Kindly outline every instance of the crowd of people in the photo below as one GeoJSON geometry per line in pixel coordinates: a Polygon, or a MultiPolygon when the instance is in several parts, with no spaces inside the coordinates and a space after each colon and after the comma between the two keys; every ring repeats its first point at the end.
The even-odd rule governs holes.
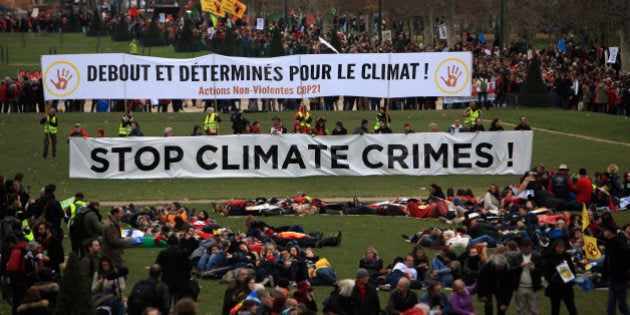
{"type": "Polygon", "coordinates": [[[231,200],[212,206],[220,215],[244,217],[245,233],[233,232],[204,211],[190,209],[177,202],[166,205],[137,208],[132,204],[112,207],[104,219],[99,203],[77,192],[73,202],[64,208],[55,196],[56,185],[47,185],[35,199],[21,172],[11,179],[2,176],[2,250],[0,271],[7,281],[3,283],[3,297],[12,305],[14,314],[44,314],[54,309],[63,264],[66,258],[62,244],[64,219],[68,220],[72,251],[80,257],[81,273],[91,289],[93,306],[115,310],[114,314],[166,314],[174,307],[193,307],[200,288],[195,278],[217,280],[228,285],[224,297],[222,314],[313,314],[322,311],[327,314],[377,313],[380,308],[377,290],[392,291],[385,310],[388,314],[412,314],[422,309],[441,314],[477,314],[471,299],[474,294],[484,303],[484,312],[504,314],[514,297],[518,314],[538,313],[538,295],[543,289],[543,277],[547,284],[543,294],[550,299],[552,314],[557,314],[563,301],[571,314],[576,314],[573,286],[579,284],[585,291],[597,286],[609,289],[608,312],[627,311],[626,295],[630,257],[630,226],[617,226],[611,212],[628,207],[630,199],[630,171],[619,177],[619,167],[612,164],[591,179],[583,168],[574,179],[566,164],[553,171],[540,164],[522,177],[521,182],[501,189],[493,184],[484,195],[476,198],[470,189],[444,190],[433,183],[426,198],[407,198],[375,203],[362,203],[356,197],[350,202],[330,204],[301,192],[291,199],[261,198],[254,200],[231,200]],[[341,245],[342,231],[326,237],[319,230],[306,233],[302,225],[272,226],[260,220],[260,216],[293,214],[315,215],[320,213],[390,215],[441,219],[445,224],[403,235],[403,240],[413,244],[409,253],[402,253],[388,264],[372,246],[358,260],[355,279],[339,279],[328,259],[317,254],[317,248],[341,245]],[[122,297],[129,269],[125,265],[125,249],[131,247],[158,247],[162,249],[149,269],[148,277],[133,285],[124,304],[122,297]],[[313,297],[314,286],[332,286],[333,290],[320,306],[313,297]],[[598,243],[594,249],[586,244],[585,236],[594,237],[598,243]],[[436,257],[428,257],[426,249],[438,250],[436,257]],[[453,288],[449,297],[444,288],[453,288]]]}
{"type": "MultiPolygon", "coordinates": [[[[466,34],[452,48],[447,48],[444,42],[433,40],[422,43],[414,42],[408,32],[404,32],[400,21],[393,19],[383,26],[393,32],[392,39],[381,41],[367,32],[365,19],[339,15],[333,19],[334,35],[323,33],[324,24],[321,18],[307,19],[306,15],[292,15],[287,24],[284,19],[266,21],[265,29],[257,30],[246,20],[228,24],[226,19],[218,19],[215,26],[199,17],[192,19],[193,34],[211,51],[220,52],[228,32],[234,32],[236,39],[235,55],[247,57],[263,57],[268,55],[273,29],[278,28],[284,31],[283,46],[285,55],[329,53],[329,49],[319,41],[319,37],[325,37],[329,42],[332,36],[337,36],[341,46],[341,53],[366,53],[468,51],[473,52],[473,84],[478,92],[480,107],[489,108],[496,106],[514,106],[518,104],[518,96],[533,56],[538,59],[543,80],[554,97],[556,108],[583,110],[621,115],[630,115],[630,75],[619,70],[618,63],[609,64],[605,58],[606,49],[589,42],[585,36],[568,37],[562,47],[551,46],[537,51],[532,49],[525,38],[521,38],[510,45],[492,45],[466,34]]],[[[9,113],[44,111],[44,101],[40,78],[32,75],[21,75],[15,79],[7,77],[0,87],[0,105],[3,113],[9,113]]],[[[348,95],[343,97],[327,97],[310,101],[312,110],[376,110],[381,100],[348,95]]],[[[51,28],[44,25],[61,25],[66,16],[41,12],[39,17],[26,16],[21,19],[10,16],[2,16],[2,30],[15,30],[9,25],[19,25],[18,31],[44,32],[51,28]]],[[[152,19],[131,11],[124,13],[106,12],[103,16],[103,22],[111,28],[121,19],[128,19],[130,32],[140,40],[152,19]]],[[[227,100],[219,108],[223,113],[234,107],[252,110],[295,109],[301,100],[278,100],[262,99],[262,106],[258,106],[258,100],[251,100],[246,108],[239,100],[227,100]]],[[[394,99],[389,100],[391,109],[435,109],[436,97],[394,99]]],[[[170,18],[157,22],[170,43],[174,43],[181,33],[183,25],[178,19],[170,18]]],[[[106,102],[105,110],[125,111],[125,104],[146,104],[145,100],[93,100],[92,112],[99,102],[106,102]]],[[[182,100],[162,100],[145,107],[149,109],[154,105],[165,110],[171,103],[174,113],[182,109],[182,100]]],[[[86,100],[69,100],[66,110],[82,110],[86,100]]],[[[74,19],[85,30],[91,13],[77,15],[74,19]]]]}

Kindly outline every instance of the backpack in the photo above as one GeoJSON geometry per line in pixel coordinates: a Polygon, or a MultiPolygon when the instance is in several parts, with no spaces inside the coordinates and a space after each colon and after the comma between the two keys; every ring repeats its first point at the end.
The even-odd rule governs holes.
{"type": "Polygon", "coordinates": [[[140,315],[145,308],[149,306],[155,306],[153,303],[156,297],[156,286],[157,284],[152,281],[146,280],[148,279],[143,279],[136,283],[133,287],[128,297],[127,304],[127,311],[129,315],[140,315]]]}
{"type": "Polygon", "coordinates": [[[94,314],[99,315],[121,315],[119,309],[124,309],[124,305],[122,299],[116,295],[110,294],[104,294],[96,299],[94,302],[95,310],[94,314]]]}
{"type": "Polygon", "coordinates": [[[86,228],[85,223],[85,215],[94,210],[87,208],[79,210],[79,213],[75,214],[75,218],[70,222],[69,230],[70,238],[73,250],[78,250],[80,246],[82,240],[86,239],[89,235],[86,228]]]}

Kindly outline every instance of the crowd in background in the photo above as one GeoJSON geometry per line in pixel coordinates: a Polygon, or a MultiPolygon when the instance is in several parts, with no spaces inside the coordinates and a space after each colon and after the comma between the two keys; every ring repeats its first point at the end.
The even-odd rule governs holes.
{"type": "MultiPolygon", "coordinates": [[[[451,48],[446,48],[446,42],[437,40],[419,43],[406,32],[403,21],[392,19],[386,21],[382,29],[391,30],[392,40],[379,40],[372,32],[368,32],[367,21],[362,18],[339,15],[332,18],[332,28],[339,41],[341,53],[369,53],[467,51],[473,52],[473,85],[482,93],[495,92],[482,106],[515,106],[518,102],[518,96],[532,58],[536,56],[540,64],[543,80],[554,97],[556,107],[566,109],[585,110],[620,115],[630,115],[630,75],[619,71],[619,62],[611,64],[606,63],[606,48],[592,43],[584,36],[571,36],[559,48],[554,45],[538,51],[534,50],[524,37],[508,45],[491,44],[464,32],[461,40],[451,48]],[[479,85],[480,81],[493,82],[495,87],[493,92],[479,85]]],[[[319,36],[331,42],[331,33],[324,31],[323,21],[320,17],[292,15],[288,22],[282,19],[276,21],[267,19],[264,29],[258,30],[252,25],[255,18],[240,20],[233,23],[228,19],[218,19],[214,26],[196,14],[190,19],[194,37],[201,41],[208,51],[246,57],[264,57],[269,55],[273,29],[283,29],[282,42],[284,55],[331,53],[330,49],[320,43],[319,36]],[[236,40],[233,48],[225,49],[227,32],[232,32],[236,40]]],[[[15,78],[6,78],[0,87],[0,108],[3,113],[42,111],[43,93],[39,77],[26,72],[15,78]]],[[[17,16],[1,15],[0,31],[41,32],[57,31],[68,23],[76,23],[79,29],[86,33],[92,13],[70,15],[43,11],[36,18],[29,15],[17,16]]],[[[137,11],[120,14],[104,11],[102,18],[106,30],[111,33],[119,19],[127,19],[131,35],[141,42],[151,19],[138,15],[137,11]]],[[[379,100],[349,96],[342,106],[318,106],[310,109],[345,110],[375,110],[379,100]],[[371,104],[364,107],[363,102],[371,104]]],[[[157,23],[167,43],[173,46],[181,34],[184,24],[181,19],[175,19],[169,14],[165,19],[157,23]]],[[[391,99],[390,109],[435,109],[435,98],[391,99]]],[[[314,104],[337,103],[340,98],[324,98],[314,104]]],[[[286,105],[278,108],[294,109],[294,100],[288,100],[286,105]]],[[[124,110],[124,106],[112,106],[107,109],[124,110]]],[[[255,109],[269,110],[273,107],[263,105],[255,109]]],[[[231,100],[229,104],[239,104],[241,100],[231,100]]],[[[416,21],[409,28],[417,29],[416,21]]],[[[222,110],[227,111],[229,107],[225,105],[222,110]]]]}

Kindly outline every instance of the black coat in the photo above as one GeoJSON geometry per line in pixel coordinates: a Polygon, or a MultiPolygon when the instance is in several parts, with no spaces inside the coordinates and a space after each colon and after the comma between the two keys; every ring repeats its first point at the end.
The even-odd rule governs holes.
{"type": "Polygon", "coordinates": [[[513,279],[507,265],[502,271],[498,271],[494,263],[488,262],[480,269],[477,290],[477,295],[480,297],[485,297],[491,300],[493,293],[497,298],[499,304],[508,306],[514,290],[513,279]]]}
{"type": "Polygon", "coordinates": [[[163,271],[162,280],[169,288],[171,292],[180,291],[186,289],[190,279],[191,264],[186,254],[182,251],[180,247],[170,246],[159,253],[155,262],[161,266],[163,271]]]}
{"type": "Polygon", "coordinates": [[[625,237],[619,235],[607,240],[605,245],[606,249],[605,253],[604,270],[603,276],[608,277],[609,281],[622,283],[628,281],[628,273],[630,270],[630,264],[628,250],[625,237]]]}
{"type": "Polygon", "coordinates": [[[351,304],[355,315],[378,315],[380,311],[380,303],[378,297],[378,293],[375,286],[368,282],[365,294],[365,299],[363,299],[359,290],[355,284],[355,286],[352,292],[351,299],[351,304]]]}
{"type": "Polygon", "coordinates": [[[552,252],[546,256],[544,260],[543,274],[548,283],[549,283],[545,292],[545,295],[553,299],[559,299],[573,294],[573,288],[574,282],[565,283],[556,269],[556,267],[564,261],[566,261],[575,276],[575,267],[571,260],[571,256],[567,253],[559,255],[552,252]]]}
{"type": "MultiPolygon", "coordinates": [[[[532,252],[531,262],[534,264],[534,269],[530,271],[530,275],[532,279],[532,283],[534,291],[538,291],[542,288],[543,262],[541,255],[536,252],[532,252]]],[[[519,285],[520,279],[523,269],[520,265],[523,261],[523,254],[515,255],[514,258],[510,263],[510,270],[513,274],[514,278],[514,290],[518,289],[519,285]]]]}

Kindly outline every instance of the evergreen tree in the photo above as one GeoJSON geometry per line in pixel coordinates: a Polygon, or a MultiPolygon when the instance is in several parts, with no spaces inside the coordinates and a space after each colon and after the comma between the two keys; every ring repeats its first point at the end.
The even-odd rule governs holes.
{"type": "Polygon", "coordinates": [[[402,40],[400,39],[396,41],[395,52],[398,53],[404,53],[405,51],[405,46],[402,40]]]}
{"type": "Polygon", "coordinates": [[[63,272],[63,276],[61,282],[60,289],[54,314],[57,315],[78,315],[93,314],[94,310],[90,301],[91,297],[90,290],[87,283],[87,279],[82,275],[78,257],[73,251],[69,256],[67,264],[63,272]]]}
{"type": "Polygon", "coordinates": [[[104,34],[104,29],[102,21],[99,13],[98,10],[94,10],[93,14],[88,30],[86,34],[88,36],[103,36],[104,34]]]}
{"type": "Polygon", "coordinates": [[[79,29],[79,23],[77,14],[73,12],[70,12],[66,18],[65,16],[65,23],[63,26],[63,32],[77,32],[79,29]]]}
{"type": "Polygon", "coordinates": [[[270,44],[269,53],[269,57],[274,57],[283,56],[285,55],[284,50],[284,48],[279,28],[275,27],[272,31],[272,36],[270,44]]]}
{"type": "Polygon", "coordinates": [[[331,32],[331,39],[330,44],[341,53],[342,52],[341,48],[341,44],[339,40],[339,38],[336,31],[334,30],[332,31],[331,32]]]}
{"type": "Polygon", "coordinates": [[[201,46],[199,40],[194,37],[191,26],[190,21],[186,19],[184,27],[175,47],[175,52],[193,52],[200,51],[201,46]]]}
{"type": "Polygon", "coordinates": [[[134,38],[133,37],[129,31],[129,26],[125,18],[121,17],[116,25],[115,24],[114,30],[112,36],[112,41],[129,41],[134,38]]]}
{"type": "Polygon", "coordinates": [[[146,47],[164,46],[165,42],[160,31],[159,27],[157,25],[155,17],[151,21],[145,33],[143,45],[146,47]]]}
{"type": "Polygon", "coordinates": [[[226,33],[224,38],[220,45],[219,53],[222,55],[229,56],[235,56],[236,46],[236,39],[234,33],[231,29],[226,29],[226,33]]]}
{"type": "Polygon", "coordinates": [[[531,107],[549,107],[553,106],[554,102],[553,96],[549,92],[544,82],[543,83],[539,62],[535,56],[529,66],[528,72],[518,96],[518,102],[520,106],[531,107]]]}

